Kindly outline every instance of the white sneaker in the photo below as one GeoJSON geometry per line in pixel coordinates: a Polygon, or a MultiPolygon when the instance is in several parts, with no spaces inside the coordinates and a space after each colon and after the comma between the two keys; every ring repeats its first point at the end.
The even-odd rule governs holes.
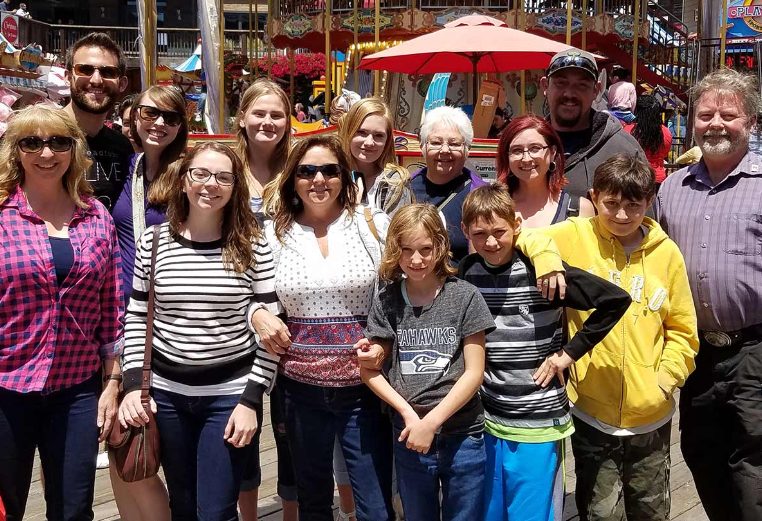
{"type": "Polygon", "coordinates": [[[99,469],[104,469],[109,467],[109,460],[107,451],[103,451],[98,454],[96,464],[96,468],[99,469]]]}

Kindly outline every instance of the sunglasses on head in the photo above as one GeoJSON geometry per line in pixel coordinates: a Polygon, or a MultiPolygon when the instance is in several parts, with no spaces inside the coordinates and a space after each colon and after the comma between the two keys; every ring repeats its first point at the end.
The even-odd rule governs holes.
{"type": "Polygon", "coordinates": [[[115,66],[98,66],[87,64],[75,64],[72,69],[76,75],[86,77],[92,77],[96,70],[97,70],[103,79],[117,79],[122,76],[122,74],[119,68],[115,66]]]}
{"type": "Polygon", "coordinates": [[[71,150],[73,143],[73,139],[69,137],[59,136],[54,136],[47,139],[42,139],[35,136],[31,136],[20,139],[17,144],[21,150],[26,153],[40,153],[46,145],[52,152],[65,152],[71,150]]]}
{"type": "Polygon", "coordinates": [[[335,178],[340,176],[344,170],[339,164],[330,164],[318,165],[302,164],[297,166],[296,171],[296,176],[302,179],[313,179],[319,171],[325,178],[335,178]]]}
{"type": "Polygon", "coordinates": [[[138,116],[142,119],[149,122],[154,122],[161,116],[165,124],[169,126],[177,126],[181,124],[185,115],[178,112],[162,110],[155,107],[144,105],[138,105],[137,110],[138,116]]]}

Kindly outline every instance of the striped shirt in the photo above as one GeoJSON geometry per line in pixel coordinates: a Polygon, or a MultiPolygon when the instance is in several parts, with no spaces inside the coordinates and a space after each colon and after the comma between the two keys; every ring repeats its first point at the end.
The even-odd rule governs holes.
{"type": "MultiPolygon", "coordinates": [[[[264,303],[268,310],[276,314],[282,312],[274,290],[272,253],[264,237],[252,245],[255,256],[255,265],[242,273],[226,270],[223,266],[220,241],[202,243],[189,240],[170,232],[168,224],[161,224],[155,272],[155,308],[152,369],[154,374],[153,386],[189,395],[242,394],[241,402],[251,407],[261,404],[262,393],[270,387],[276,371],[278,360],[257,343],[248,323],[248,311],[254,303],[264,303]]],[[[140,385],[146,328],[147,301],[153,229],[149,228],[142,236],[137,248],[133,291],[126,315],[124,365],[124,391],[139,389],[140,385]]]]}
{"type": "Polygon", "coordinates": [[[570,421],[569,402],[565,387],[556,378],[545,388],[538,387],[532,376],[548,356],[562,349],[576,361],[599,343],[624,314],[630,303],[629,295],[618,287],[582,270],[563,264],[566,275],[567,289],[565,299],[545,300],[536,287],[536,273],[528,258],[516,252],[509,263],[496,267],[490,266],[477,254],[468,255],[460,264],[460,277],[477,287],[485,299],[497,326],[495,330],[487,334],[485,375],[481,391],[487,430],[500,438],[506,433],[515,441],[549,441],[562,438],[572,432],[566,428],[570,421]],[[585,321],[582,328],[564,345],[562,306],[580,310],[595,309],[585,321]]]}
{"type": "Polygon", "coordinates": [[[565,388],[556,378],[544,389],[538,387],[531,376],[547,356],[560,350],[563,344],[562,309],[543,298],[535,285],[536,279],[529,263],[516,254],[512,262],[502,267],[490,268],[477,254],[464,259],[465,267],[460,277],[478,287],[495,320],[496,329],[487,335],[485,375],[481,391],[486,420],[507,426],[535,428],[564,425],[571,420],[565,388]]]}
{"type": "Polygon", "coordinates": [[[677,243],[684,256],[700,330],[734,331],[760,323],[759,311],[762,307],[762,156],[749,152],[726,178],[716,185],[712,182],[703,161],[671,174],[661,186],[655,206],[658,221],[673,241],[677,243]]]}

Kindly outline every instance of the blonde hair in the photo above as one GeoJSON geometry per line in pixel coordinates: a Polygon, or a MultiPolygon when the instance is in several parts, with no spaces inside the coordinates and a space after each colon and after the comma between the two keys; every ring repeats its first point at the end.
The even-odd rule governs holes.
{"type": "Polygon", "coordinates": [[[24,172],[21,163],[18,142],[23,138],[36,135],[44,130],[50,136],[72,137],[73,143],[70,153],[70,164],[62,179],[63,185],[77,207],[86,208],[90,206],[83,201],[83,197],[92,194],[92,189],[86,179],[86,174],[92,164],[88,156],[88,149],[84,134],[70,115],[61,108],[39,104],[26,107],[13,114],[9,120],[7,129],[0,144],[0,157],[4,158],[0,163],[0,203],[5,202],[10,195],[24,180],[24,172]]]}
{"type": "Polygon", "coordinates": [[[175,139],[163,150],[160,156],[160,164],[156,176],[149,185],[147,199],[150,204],[157,206],[166,206],[171,196],[172,178],[178,166],[176,162],[181,158],[187,146],[188,130],[185,101],[182,93],[176,87],[158,86],[152,86],[138,95],[133,106],[133,113],[130,124],[130,135],[137,145],[142,148],[142,142],[137,131],[138,107],[146,97],[150,98],[157,106],[161,110],[173,111],[182,114],[181,124],[175,139]]]}
{"type": "Polygon", "coordinates": [[[414,203],[401,208],[393,217],[389,226],[386,239],[386,246],[379,270],[379,276],[385,281],[393,281],[401,278],[403,271],[399,264],[402,252],[402,241],[420,228],[431,238],[434,245],[434,271],[438,277],[446,277],[456,274],[457,270],[450,265],[450,240],[438,211],[433,205],[422,203],[414,203]]]}
{"type": "Polygon", "coordinates": [[[221,229],[223,263],[226,269],[241,273],[255,264],[252,249],[252,243],[257,243],[261,235],[261,230],[254,214],[250,208],[248,183],[246,183],[241,161],[235,152],[225,144],[210,141],[198,144],[184,156],[171,180],[171,192],[167,210],[167,220],[173,233],[177,233],[183,222],[187,219],[190,209],[188,197],[184,190],[186,174],[194,158],[200,154],[208,151],[220,154],[231,160],[233,172],[235,176],[231,198],[224,207],[221,229]]]}
{"type": "Polygon", "coordinates": [[[510,194],[510,190],[508,186],[500,183],[496,183],[485,186],[482,186],[470,192],[465,198],[462,209],[462,222],[463,226],[468,227],[474,223],[480,218],[489,223],[493,221],[495,217],[504,219],[513,226],[516,221],[515,208],[515,204],[510,194]]]}
{"type": "Polygon", "coordinates": [[[390,187],[389,195],[384,204],[384,211],[397,205],[410,181],[410,175],[408,170],[398,164],[395,151],[392,114],[386,103],[379,98],[373,97],[362,99],[354,104],[341,118],[338,123],[338,135],[345,150],[349,152],[349,165],[354,170],[358,170],[358,164],[356,159],[351,153],[351,141],[367,117],[372,116],[378,116],[384,119],[387,137],[381,154],[374,164],[384,180],[390,187]]]}
{"type": "Polygon", "coordinates": [[[274,95],[278,97],[283,106],[286,123],[284,135],[276,146],[268,162],[269,169],[276,176],[283,168],[287,158],[291,142],[291,118],[290,101],[283,89],[274,82],[265,78],[260,78],[247,88],[241,98],[239,111],[235,119],[234,125],[236,136],[236,142],[234,149],[241,159],[246,175],[252,170],[249,162],[248,145],[248,138],[245,127],[240,124],[253,104],[261,97],[267,95],[274,95]]]}

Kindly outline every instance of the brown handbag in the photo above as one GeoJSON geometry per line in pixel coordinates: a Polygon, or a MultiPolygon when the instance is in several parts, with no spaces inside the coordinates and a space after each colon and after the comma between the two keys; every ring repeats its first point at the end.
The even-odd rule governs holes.
{"type": "Polygon", "coordinates": [[[116,422],[107,439],[107,444],[119,476],[124,482],[135,482],[157,475],[160,464],[160,438],[155,416],[151,410],[149,392],[150,384],[154,317],[155,311],[155,268],[159,238],[159,227],[155,226],[153,232],[153,240],[151,256],[146,333],[144,357],[142,371],[141,394],[141,403],[149,418],[149,422],[144,426],[123,428],[120,423],[116,422]]]}

